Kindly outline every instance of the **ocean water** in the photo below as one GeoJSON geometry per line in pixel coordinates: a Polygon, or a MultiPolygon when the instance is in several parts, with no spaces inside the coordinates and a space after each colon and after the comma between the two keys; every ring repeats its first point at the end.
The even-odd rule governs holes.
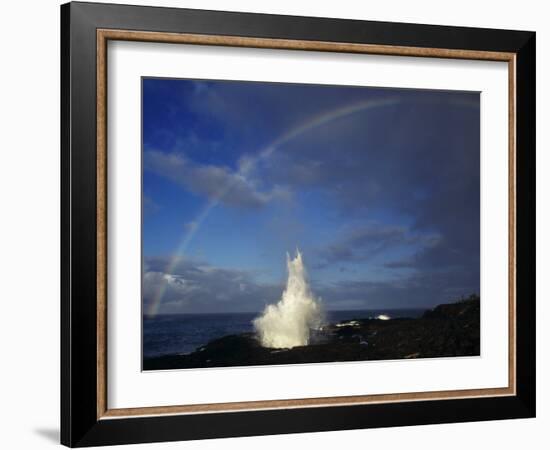
{"type": "MultiPolygon", "coordinates": [[[[260,313],[225,313],[223,314],[186,314],[160,315],[153,317],[144,316],[143,321],[143,357],[148,358],[171,354],[184,354],[192,352],[210,341],[227,335],[253,331],[252,322],[260,313]]],[[[348,320],[375,317],[382,314],[387,315],[391,318],[413,318],[420,317],[426,309],[379,309],[377,310],[331,311],[326,312],[327,323],[335,323],[348,320]]]]}

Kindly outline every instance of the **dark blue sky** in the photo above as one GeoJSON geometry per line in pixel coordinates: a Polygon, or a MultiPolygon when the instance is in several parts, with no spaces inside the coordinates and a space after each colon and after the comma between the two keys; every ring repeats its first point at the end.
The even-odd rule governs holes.
{"type": "Polygon", "coordinates": [[[301,249],[315,295],[321,297],[327,309],[401,308],[436,305],[479,291],[479,139],[479,93],[473,93],[249,82],[143,79],[143,243],[144,265],[143,299],[146,313],[257,311],[280,298],[285,279],[285,253],[301,249]]]}

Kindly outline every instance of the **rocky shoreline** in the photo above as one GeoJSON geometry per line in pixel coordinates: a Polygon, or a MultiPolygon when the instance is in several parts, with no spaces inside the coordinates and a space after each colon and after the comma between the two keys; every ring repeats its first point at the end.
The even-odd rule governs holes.
{"type": "Polygon", "coordinates": [[[285,364],[423,358],[467,356],[476,356],[480,354],[480,298],[474,295],[455,303],[443,304],[425,312],[423,316],[415,319],[399,318],[386,320],[367,318],[360,318],[324,326],[322,330],[314,331],[310,345],[288,349],[273,349],[262,347],[253,332],[226,336],[212,341],[189,354],[181,355],[168,355],[143,360],[143,370],[151,370],[285,364]]]}

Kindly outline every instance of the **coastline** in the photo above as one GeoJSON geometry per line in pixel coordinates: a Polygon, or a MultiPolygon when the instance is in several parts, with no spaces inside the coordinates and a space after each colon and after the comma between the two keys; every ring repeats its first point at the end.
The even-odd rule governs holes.
{"type": "Polygon", "coordinates": [[[376,360],[429,358],[440,357],[478,356],[480,352],[480,298],[475,295],[455,303],[442,304],[425,312],[420,318],[391,318],[386,320],[359,317],[352,320],[325,325],[321,330],[313,330],[309,345],[284,349],[262,348],[255,334],[250,332],[229,335],[213,340],[188,354],[173,354],[143,359],[143,371],[194,368],[247,366],[376,360]]]}

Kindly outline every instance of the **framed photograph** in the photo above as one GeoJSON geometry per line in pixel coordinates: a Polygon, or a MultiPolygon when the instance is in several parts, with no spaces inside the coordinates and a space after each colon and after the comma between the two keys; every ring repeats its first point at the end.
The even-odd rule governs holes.
{"type": "Polygon", "coordinates": [[[61,442],[70,447],[535,417],[535,32],[531,32],[70,2],[61,7],[61,142],[62,259],[61,338],[61,442]]]}

